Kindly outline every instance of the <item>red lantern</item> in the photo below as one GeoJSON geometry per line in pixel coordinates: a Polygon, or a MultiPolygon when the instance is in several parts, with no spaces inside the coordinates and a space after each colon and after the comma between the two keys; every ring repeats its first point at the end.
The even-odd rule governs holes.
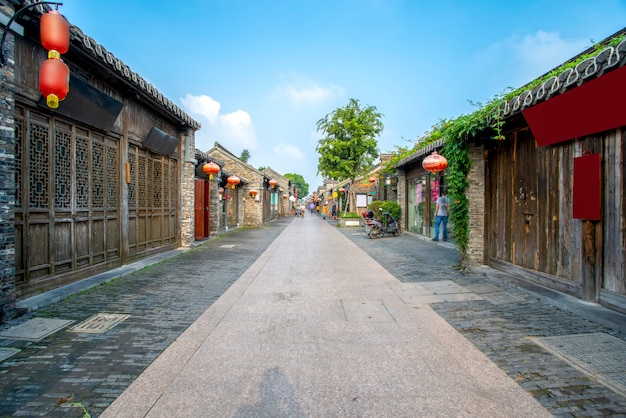
{"type": "Polygon", "coordinates": [[[69,91],[69,81],[70,71],[66,64],[59,59],[48,59],[42,63],[39,76],[39,90],[46,99],[47,105],[51,108],[58,108],[59,104],[59,101],[64,100],[69,91]]]}
{"type": "Polygon", "coordinates": [[[376,177],[374,176],[370,176],[369,181],[370,183],[374,183],[376,181],[376,177]]]}
{"type": "Polygon", "coordinates": [[[423,168],[431,173],[436,174],[446,169],[448,163],[446,158],[440,155],[434,150],[433,153],[424,159],[422,163],[423,168]]]}
{"type": "Polygon", "coordinates": [[[206,163],[203,166],[203,170],[205,174],[209,175],[209,179],[211,180],[213,179],[213,175],[218,173],[220,171],[220,167],[215,162],[211,161],[212,162],[206,163]]]}
{"type": "Polygon", "coordinates": [[[269,182],[270,185],[273,189],[276,186],[277,182],[275,179],[271,179],[269,182]]]}
{"type": "Polygon", "coordinates": [[[227,178],[227,182],[231,187],[232,189],[236,188],[234,187],[240,183],[240,181],[239,177],[232,175],[227,178]]]}
{"type": "Polygon", "coordinates": [[[250,196],[254,198],[258,193],[258,191],[254,189],[253,189],[249,191],[250,196]]]}
{"type": "Polygon", "coordinates": [[[70,33],[69,31],[70,27],[68,22],[56,9],[42,15],[40,21],[40,36],[43,47],[48,51],[52,50],[56,51],[60,54],[64,54],[69,50],[70,33]]]}
{"type": "Polygon", "coordinates": [[[342,194],[344,194],[346,190],[344,190],[346,189],[342,187],[337,190],[342,194]]]}

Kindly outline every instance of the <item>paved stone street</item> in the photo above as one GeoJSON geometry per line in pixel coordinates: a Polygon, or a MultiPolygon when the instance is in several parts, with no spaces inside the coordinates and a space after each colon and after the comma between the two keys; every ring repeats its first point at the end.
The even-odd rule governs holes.
{"type": "MultiPolygon", "coordinates": [[[[20,318],[9,325],[14,326],[36,317],[55,318],[74,321],[73,326],[99,313],[115,313],[131,315],[119,326],[102,333],[57,332],[39,341],[0,338],[0,348],[21,350],[0,363],[0,416],[81,416],[81,408],[56,407],[55,403],[59,398],[73,395],[74,402],[81,402],[96,417],[130,385],[141,372],[232,285],[294,219],[285,217],[262,228],[240,228],[207,242],[188,252],[99,286],[86,290],[20,318]]],[[[617,316],[623,328],[610,323],[617,317],[610,314],[607,321],[599,321],[596,316],[583,317],[587,311],[570,309],[518,284],[508,276],[489,269],[466,272],[457,270],[459,254],[451,246],[425,241],[411,234],[370,240],[360,228],[338,228],[340,232],[362,249],[400,281],[393,290],[411,305],[428,304],[441,316],[555,416],[626,416],[626,384],[623,380],[625,361],[620,364],[611,363],[614,370],[599,370],[595,378],[582,370],[602,359],[590,358],[577,366],[567,361],[567,355],[605,340],[607,347],[613,344],[626,357],[623,316],[617,316]],[[594,337],[581,343],[549,339],[555,337],[577,338],[581,334],[594,337]],[[415,292],[415,286],[424,287],[423,296],[415,292]],[[413,291],[404,293],[404,286],[413,286],[413,291]],[[564,350],[565,355],[558,355],[559,346],[564,350]]],[[[307,236],[302,236],[302,245],[307,246],[307,236]]]]}
{"type": "MultiPolygon", "coordinates": [[[[450,280],[480,296],[484,300],[456,300],[452,302],[432,303],[433,309],[460,332],[553,414],[557,416],[626,416],[626,386],[623,381],[626,369],[626,351],[621,352],[622,363],[616,365],[620,372],[616,380],[623,379],[617,387],[621,395],[536,344],[531,337],[548,337],[596,333],[605,333],[615,336],[623,343],[626,339],[623,329],[626,317],[617,314],[617,321],[622,320],[622,332],[618,332],[617,327],[609,326],[584,318],[585,311],[577,313],[557,307],[557,303],[518,285],[508,276],[492,270],[485,274],[479,269],[470,273],[455,268],[459,263],[458,253],[431,241],[425,241],[410,233],[405,233],[396,238],[389,236],[382,239],[371,240],[361,230],[340,228],[341,232],[370,255],[400,281],[408,283],[450,280]]],[[[620,348],[624,350],[625,343],[620,348]]]]}
{"type": "Polygon", "coordinates": [[[15,347],[23,350],[0,364],[0,416],[80,416],[79,408],[54,407],[59,398],[74,395],[75,402],[82,402],[94,416],[99,415],[148,365],[232,285],[293,219],[285,218],[270,223],[262,228],[242,228],[231,231],[178,256],[70,297],[19,319],[20,323],[33,316],[68,319],[79,322],[99,313],[126,313],[131,315],[123,325],[101,334],[59,332],[39,342],[0,339],[0,347],[15,347]]]}

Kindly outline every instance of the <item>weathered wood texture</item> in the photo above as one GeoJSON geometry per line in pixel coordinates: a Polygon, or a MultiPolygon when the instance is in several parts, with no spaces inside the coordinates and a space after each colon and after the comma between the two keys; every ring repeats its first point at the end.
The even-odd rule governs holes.
{"type": "Polygon", "coordinates": [[[587,299],[601,301],[603,293],[612,298],[626,296],[626,255],[624,161],[624,130],[617,130],[548,147],[538,147],[528,128],[514,131],[505,141],[487,143],[487,164],[486,205],[489,209],[487,216],[487,253],[493,263],[524,268],[527,273],[534,271],[541,282],[587,299]],[[573,175],[574,159],[584,153],[599,153],[602,157],[602,220],[598,222],[572,218],[573,175]],[[590,222],[583,231],[583,222],[590,222]],[[591,290],[594,295],[583,295],[591,290]]]}
{"type": "Polygon", "coordinates": [[[17,298],[60,286],[166,249],[177,247],[180,240],[178,203],[180,185],[178,160],[179,150],[171,158],[152,153],[141,146],[153,125],[177,138],[177,128],[135,98],[127,98],[103,81],[72,65],[72,74],[86,80],[99,89],[124,103],[124,112],[117,119],[111,131],[105,133],[39,108],[36,103],[41,94],[37,91],[39,66],[46,56],[39,45],[24,39],[17,43],[16,52],[20,65],[16,70],[16,87],[15,127],[16,143],[15,166],[16,190],[15,217],[15,272],[17,298]],[[130,167],[130,183],[126,183],[126,161],[130,167]]]}

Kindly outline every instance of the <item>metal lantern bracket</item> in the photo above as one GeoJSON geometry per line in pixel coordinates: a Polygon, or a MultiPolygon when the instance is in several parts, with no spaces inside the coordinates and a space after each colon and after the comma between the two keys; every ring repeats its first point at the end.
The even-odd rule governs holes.
{"type": "Polygon", "coordinates": [[[5,66],[7,59],[7,55],[5,49],[5,42],[8,31],[14,21],[22,15],[27,10],[35,6],[43,4],[51,4],[55,5],[57,10],[59,6],[64,4],[60,2],[46,1],[38,1],[25,6],[18,10],[10,19],[4,29],[2,37],[0,43],[0,66],[5,66]]]}

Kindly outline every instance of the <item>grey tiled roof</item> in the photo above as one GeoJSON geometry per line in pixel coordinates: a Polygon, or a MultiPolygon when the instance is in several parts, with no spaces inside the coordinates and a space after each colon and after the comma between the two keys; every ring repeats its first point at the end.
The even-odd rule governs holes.
{"type": "Polygon", "coordinates": [[[623,66],[626,62],[626,38],[615,47],[609,46],[603,49],[596,56],[588,58],[582,61],[574,67],[566,69],[557,75],[551,77],[539,85],[531,89],[526,90],[514,97],[504,103],[502,109],[505,118],[516,114],[529,107],[563,93],[569,89],[575,87],[600,76],[606,72],[623,66]]]}
{"type": "Polygon", "coordinates": [[[443,147],[444,143],[444,138],[442,138],[418,150],[412,154],[404,158],[398,162],[395,166],[397,168],[401,168],[414,162],[421,159],[426,155],[431,153],[431,152],[439,149],[443,147]]]}

